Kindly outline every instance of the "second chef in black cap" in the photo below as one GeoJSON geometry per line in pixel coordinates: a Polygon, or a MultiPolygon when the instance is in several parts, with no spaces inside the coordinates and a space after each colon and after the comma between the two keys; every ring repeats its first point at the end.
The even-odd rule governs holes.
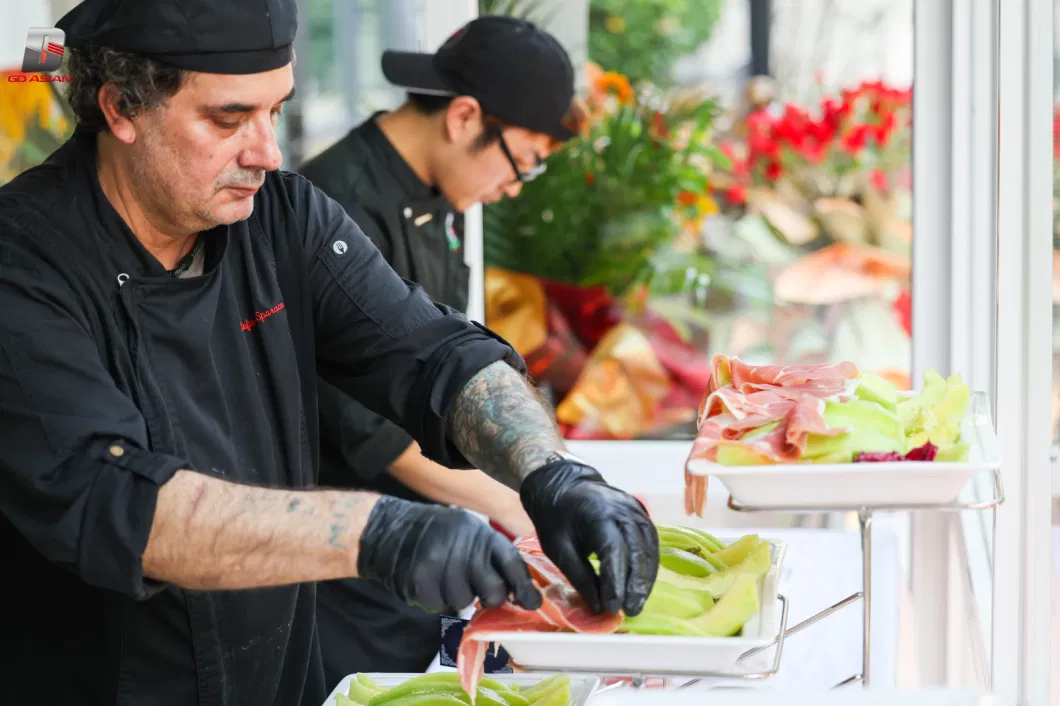
{"type": "Polygon", "coordinates": [[[466,512],[357,491],[318,489],[317,378],[406,429],[428,457],[450,466],[472,465],[497,478],[511,478],[546,550],[594,609],[638,613],[652,585],[658,562],[656,533],[639,503],[566,454],[553,422],[522,375],[522,362],[505,343],[399,278],[342,208],[300,176],[282,172],[274,131],[276,116],[293,90],[292,54],[296,9],[293,0],[86,0],[60,22],[70,51],[70,99],[79,123],[73,137],[45,162],[0,188],[0,532],[9,597],[0,674],[5,703],[207,705],[318,704],[326,697],[316,636],[314,582],[352,576],[374,579],[404,599],[434,609],[471,603],[539,605],[540,598],[512,545],[466,512]],[[598,577],[586,559],[594,551],[602,564],[598,577]]]}
{"type": "MultiPolygon", "coordinates": [[[[346,209],[399,275],[422,286],[432,299],[464,312],[468,304],[469,271],[463,260],[462,212],[472,204],[517,196],[523,183],[538,176],[549,153],[574,135],[582,114],[574,95],[574,71],[567,53],[554,37],[522,19],[489,15],[466,24],[434,54],[386,51],[382,58],[383,74],[395,85],[408,92],[407,100],[393,111],[376,113],[298,171],[346,209]]],[[[407,431],[353,402],[324,382],[320,389],[322,436],[322,482],[356,486],[416,499],[458,505],[487,515],[515,537],[533,530],[515,492],[478,471],[455,473],[424,457],[407,431]]],[[[318,588],[318,628],[329,687],[353,671],[419,672],[427,668],[437,651],[441,617],[397,600],[374,582],[352,579],[322,583],[318,588]]]]}

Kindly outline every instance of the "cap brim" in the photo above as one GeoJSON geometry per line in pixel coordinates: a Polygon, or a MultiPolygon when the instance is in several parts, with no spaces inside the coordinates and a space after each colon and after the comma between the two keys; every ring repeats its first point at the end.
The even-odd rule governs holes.
{"type": "Polygon", "coordinates": [[[588,118],[587,108],[579,98],[575,97],[571,102],[567,111],[558,125],[547,131],[547,135],[560,142],[565,142],[580,135],[588,118]]]}
{"type": "Polygon", "coordinates": [[[383,53],[381,64],[383,75],[390,83],[414,93],[422,93],[438,95],[457,95],[449,88],[435,69],[433,63],[434,56],[430,54],[394,51],[388,50],[383,53]]]}

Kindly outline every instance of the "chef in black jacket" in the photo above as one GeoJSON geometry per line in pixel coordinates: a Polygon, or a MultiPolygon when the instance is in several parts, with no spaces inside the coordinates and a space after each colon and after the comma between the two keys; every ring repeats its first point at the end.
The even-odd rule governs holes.
{"type": "MultiPolygon", "coordinates": [[[[405,600],[433,609],[470,603],[539,605],[540,598],[513,546],[467,512],[362,492],[316,488],[318,459],[317,376],[409,431],[427,456],[447,465],[472,465],[497,478],[513,478],[547,553],[562,567],[594,610],[639,612],[658,571],[657,536],[640,503],[606,484],[595,470],[566,456],[552,420],[521,374],[521,361],[505,343],[399,278],[342,208],[300,176],[282,172],[273,124],[294,86],[291,66],[296,10],[294,0],[85,0],[60,21],[70,58],[70,99],[79,121],[74,136],[44,163],[0,188],[0,530],[7,595],[0,676],[4,703],[207,705],[317,704],[326,696],[315,628],[315,582],[354,575],[377,580],[405,600]],[[594,551],[603,563],[598,577],[586,560],[594,551]]],[[[463,130],[482,130],[481,120],[469,118],[463,130]]]]}
{"type": "MultiPolygon", "coordinates": [[[[407,101],[394,111],[377,113],[298,170],[348,212],[399,275],[420,285],[432,299],[464,312],[468,303],[469,271],[463,260],[461,212],[472,204],[518,194],[522,184],[540,173],[540,164],[555,147],[574,136],[578,110],[574,102],[574,70],[566,52],[556,39],[527,21],[489,15],[469,22],[434,54],[384,52],[382,72],[394,84],[408,91],[407,101]],[[493,120],[482,138],[468,148],[459,143],[449,124],[483,112],[493,120]]],[[[514,491],[479,471],[451,471],[423,456],[412,437],[398,426],[353,401],[336,388],[322,382],[320,396],[322,482],[330,485],[360,487],[417,500],[459,505],[487,515],[517,537],[533,529],[514,491]]],[[[374,582],[346,578],[318,585],[318,626],[328,687],[354,672],[423,672],[438,652],[440,616],[406,604],[374,582]]]]}

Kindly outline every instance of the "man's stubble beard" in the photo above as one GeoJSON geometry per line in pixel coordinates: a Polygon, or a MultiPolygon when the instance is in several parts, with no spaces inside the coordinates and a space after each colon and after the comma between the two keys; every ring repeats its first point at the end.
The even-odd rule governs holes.
{"type": "Polygon", "coordinates": [[[131,161],[132,174],[135,186],[147,211],[179,232],[200,232],[222,224],[209,212],[208,203],[186,204],[180,203],[179,181],[170,181],[169,177],[183,178],[184,170],[175,151],[161,144],[157,138],[158,127],[145,133],[143,148],[134,152],[131,161]]]}

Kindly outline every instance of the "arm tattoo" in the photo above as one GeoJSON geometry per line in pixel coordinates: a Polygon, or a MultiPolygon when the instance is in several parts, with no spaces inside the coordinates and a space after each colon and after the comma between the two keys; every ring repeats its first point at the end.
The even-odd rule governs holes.
{"type": "Polygon", "coordinates": [[[518,487],[524,478],[543,464],[552,453],[565,447],[547,405],[519,373],[503,362],[496,362],[479,371],[468,383],[455,400],[449,415],[450,437],[458,449],[479,469],[498,480],[518,487]]]}
{"type": "Polygon", "coordinates": [[[330,532],[329,545],[347,552],[349,548],[343,541],[349,532],[351,512],[359,505],[359,498],[347,496],[341,496],[332,504],[329,528],[330,532]]]}

